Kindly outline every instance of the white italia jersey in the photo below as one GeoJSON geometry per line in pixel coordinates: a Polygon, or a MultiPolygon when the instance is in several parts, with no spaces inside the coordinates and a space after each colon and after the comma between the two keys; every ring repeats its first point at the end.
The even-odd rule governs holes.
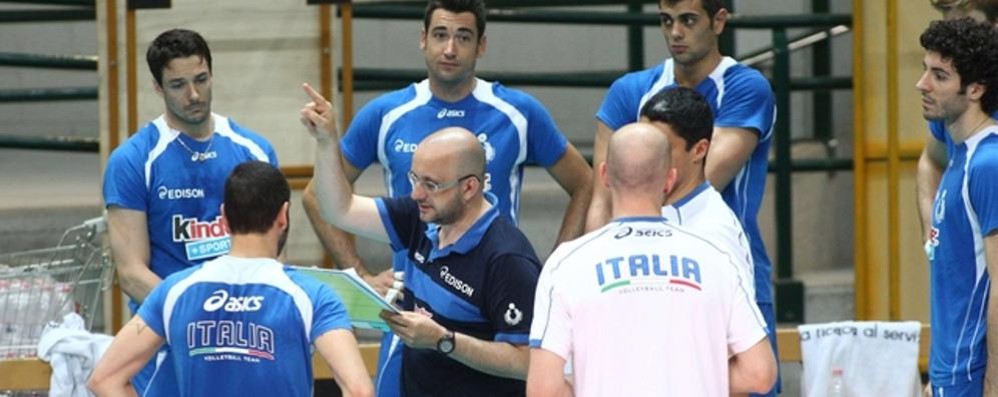
{"type": "MultiPolygon", "coordinates": [[[[705,238],[718,245],[722,249],[732,254],[732,259],[741,265],[745,273],[750,279],[754,279],[754,268],[749,244],[744,231],[738,219],[724,201],[720,193],[715,190],[708,182],[704,182],[686,196],[672,204],[662,207],[662,215],[668,222],[682,226],[688,230],[705,238]]],[[[755,296],[755,283],[748,285],[752,296],[755,296]]]]}
{"type": "Polygon", "coordinates": [[[724,396],[728,395],[728,358],[742,352],[766,338],[766,325],[747,286],[751,284],[731,256],[700,236],[657,217],[619,218],[604,227],[559,247],[551,256],[544,267],[538,284],[530,341],[531,347],[545,349],[571,361],[574,368],[574,387],[576,396],[724,396]]]}

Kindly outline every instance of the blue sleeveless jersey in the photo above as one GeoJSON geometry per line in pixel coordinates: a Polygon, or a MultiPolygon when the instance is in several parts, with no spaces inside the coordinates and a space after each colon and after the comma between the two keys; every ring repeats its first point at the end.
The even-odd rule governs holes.
{"type": "MultiPolygon", "coordinates": [[[[775,99],[768,81],[756,70],[743,65],[725,56],[715,70],[694,88],[709,102],[714,115],[714,126],[719,127],[730,127],[747,129],[758,133],[758,143],[748,161],[721,193],[724,200],[737,216],[749,238],[755,270],[756,300],[760,303],[772,303],[771,264],[765,249],[757,221],[757,215],[762,202],[767,175],[768,157],[776,114],[775,99]]],[[[638,120],[641,107],[653,96],[664,89],[676,86],[673,59],[667,59],[664,63],[646,70],[630,73],[616,80],[610,88],[595,117],[614,131],[627,124],[638,120]]]]}
{"type": "Polygon", "coordinates": [[[947,144],[950,161],[943,174],[935,197],[930,237],[925,246],[930,265],[930,300],[932,335],[930,355],[930,378],[934,386],[954,386],[973,382],[983,377],[987,360],[986,343],[986,321],[990,282],[982,238],[998,229],[998,172],[998,127],[991,127],[958,144],[954,143],[948,134],[940,135],[941,130],[933,131],[934,136],[947,144]]]}
{"type": "Polygon", "coordinates": [[[239,258],[224,256],[170,276],[154,290],[140,308],[138,314],[157,334],[165,338],[177,376],[180,396],[259,395],[312,396],[312,345],[319,336],[336,329],[351,330],[348,315],[342,303],[332,290],[314,279],[301,275],[270,258],[239,258]]]}

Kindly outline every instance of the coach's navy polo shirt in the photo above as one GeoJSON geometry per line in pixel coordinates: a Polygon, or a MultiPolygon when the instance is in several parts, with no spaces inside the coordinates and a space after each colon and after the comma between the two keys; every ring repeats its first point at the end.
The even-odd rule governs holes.
{"type": "MultiPolygon", "coordinates": [[[[457,242],[442,249],[437,248],[439,226],[420,221],[417,202],[408,197],[379,198],[376,202],[394,250],[408,249],[408,262],[405,266],[405,309],[423,313],[450,330],[488,341],[500,341],[518,345],[527,345],[535,290],[541,266],[527,238],[505,217],[500,215],[493,205],[457,242]]],[[[525,385],[523,381],[489,375],[476,370],[431,349],[413,349],[406,347],[403,356],[403,387],[407,396],[439,395],[448,396],[516,396],[525,394],[525,385]]],[[[496,197],[486,192],[486,200],[495,204],[496,197]]]]}

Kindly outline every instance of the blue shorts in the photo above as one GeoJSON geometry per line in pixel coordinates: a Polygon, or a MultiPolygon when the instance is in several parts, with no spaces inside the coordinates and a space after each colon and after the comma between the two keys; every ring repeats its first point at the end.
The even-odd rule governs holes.
{"type": "MultiPolygon", "coordinates": [[[[779,372],[779,356],[777,342],[775,308],[773,303],[757,303],[761,313],[766,321],[768,330],[768,338],[772,347],[773,352],[776,357],[777,369],[779,372]]],[[[762,394],[750,394],[750,396],[757,397],[771,397],[776,395],[782,391],[781,382],[782,384],[781,378],[778,371],[777,379],[773,388],[768,393],[762,394]]]]}
{"type": "Polygon", "coordinates": [[[381,397],[398,397],[402,395],[402,357],[403,343],[392,332],[384,332],[380,346],[377,373],[375,379],[375,385],[376,396],[381,397]]]}
{"type": "Polygon", "coordinates": [[[933,383],[933,397],[982,397],[984,388],[983,383],[983,376],[980,376],[975,379],[967,383],[962,383],[950,386],[937,386],[933,383]]]}

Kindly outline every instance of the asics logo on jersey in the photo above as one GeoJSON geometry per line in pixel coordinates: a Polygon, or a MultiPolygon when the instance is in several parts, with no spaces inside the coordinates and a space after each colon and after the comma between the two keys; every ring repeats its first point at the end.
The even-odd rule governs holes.
{"type": "Polygon", "coordinates": [[[598,286],[605,292],[621,287],[640,287],[646,290],[662,290],[668,286],[675,287],[685,287],[701,291],[701,276],[699,263],[694,259],[670,254],[667,264],[659,254],[646,255],[642,254],[608,258],[596,264],[595,268],[598,286]]]}
{"type": "Polygon", "coordinates": [[[210,298],[206,299],[203,305],[203,309],[207,312],[215,312],[221,308],[228,312],[253,312],[261,309],[264,297],[260,296],[236,297],[230,297],[227,291],[219,289],[211,294],[210,298]]]}
{"type": "Polygon", "coordinates": [[[197,188],[168,188],[165,186],[160,186],[158,189],[158,196],[160,200],[197,199],[201,199],[205,197],[203,189],[197,188]]]}
{"type": "Polygon", "coordinates": [[[465,115],[465,111],[458,109],[445,109],[440,110],[437,115],[437,119],[450,118],[463,118],[465,115]]]}
{"type": "Polygon", "coordinates": [[[440,270],[440,277],[444,282],[452,287],[458,291],[468,296],[468,297],[472,297],[474,293],[474,288],[469,285],[456,277],[449,272],[449,267],[443,266],[440,270]]]}
{"type": "Polygon", "coordinates": [[[404,141],[400,139],[396,139],[393,146],[395,153],[414,153],[418,145],[415,143],[409,143],[404,141]]]}
{"type": "Polygon", "coordinates": [[[229,232],[227,228],[221,221],[221,216],[217,216],[213,221],[207,222],[201,221],[193,217],[189,218],[185,218],[181,215],[174,215],[172,218],[172,237],[174,242],[183,242],[227,236],[229,232]]]}

